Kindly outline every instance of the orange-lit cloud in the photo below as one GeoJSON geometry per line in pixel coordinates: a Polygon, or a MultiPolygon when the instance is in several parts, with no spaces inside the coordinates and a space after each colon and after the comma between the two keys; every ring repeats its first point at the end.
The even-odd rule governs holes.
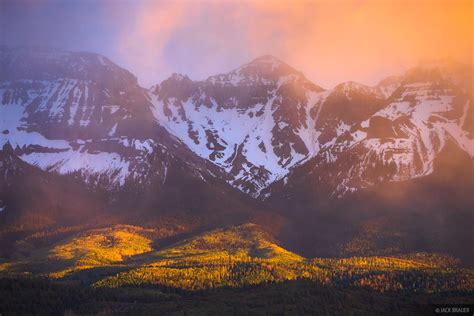
{"type": "Polygon", "coordinates": [[[158,71],[164,71],[163,63],[160,62],[163,58],[162,54],[164,47],[169,40],[174,30],[184,23],[183,19],[186,17],[186,7],[184,2],[150,2],[139,3],[137,10],[131,17],[131,28],[127,26],[119,39],[118,50],[128,58],[131,64],[141,70],[158,71]]]}
{"type": "Polygon", "coordinates": [[[440,1],[432,0],[394,1],[384,0],[374,1],[174,1],[146,1],[141,3],[135,12],[129,13],[133,23],[122,30],[116,46],[139,77],[146,73],[144,80],[147,84],[155,78],[162,79],[174,71],[189,73],[193,79],[202,79],[216,72],[224,72],[262,54],[273,54],[300,70],[317,83],[330,87],[342,81],[353,80],[373,84],[384,76],[399,72],[421,60],[429,60],[449,57],[465,62],[472,62],[473,1],[440,1]]]}

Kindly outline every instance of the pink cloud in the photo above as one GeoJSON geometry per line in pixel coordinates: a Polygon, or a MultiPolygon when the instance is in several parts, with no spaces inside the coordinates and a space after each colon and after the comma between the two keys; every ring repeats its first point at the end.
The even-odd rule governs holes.
{"type": "Polygon", "coordinates": [[[373,84],[383,76],[400,71],[422,59],[451,57],[465,61],[472,58],[472,13],[470,1],[255,1],[177,1],[142,1],[134,12],[130,12],[131,26],[123,29],[117,44],[118,49],[139,74],[145,73],[154,78],[164,78],[182,63],[186,64],[186,69],[202,77],[213,74],[218,67],[222,71],[262,54],[273,54],[306,73],[309,78],[328,87],[345,80],[355,80],[373,84]],[[180,41],[174,57],[164,54],[170,45],[178,40],[178,33],[180,41]]]}

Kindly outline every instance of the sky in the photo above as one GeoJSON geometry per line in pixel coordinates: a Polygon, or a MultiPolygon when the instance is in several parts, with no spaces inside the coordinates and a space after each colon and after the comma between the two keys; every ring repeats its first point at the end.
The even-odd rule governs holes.
{"type": "Polygon", "coordinates": [[[335,0],[329,1],[197,0],[0,0],[0,44],[11,46],[47,46],[67,50],[96,52],[104,55],[136,75],[143,86],[147,87],[160,82],[173,73],[182,73],[195,80],[201,80],[215,74],[227,72],[262,55],[273,55],[299,70],[315,83],[328,89],[342,82],[351,80],[372,85],[389,75],[399,74],[420,62],[449,58],[465,63],[473,63],[472,45],[473,33],[473,0],[335,0]]]}

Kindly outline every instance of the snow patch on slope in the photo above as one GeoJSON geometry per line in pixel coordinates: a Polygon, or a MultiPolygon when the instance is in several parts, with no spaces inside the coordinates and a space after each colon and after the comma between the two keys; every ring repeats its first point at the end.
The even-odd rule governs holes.
{"type": "Polygon", "coordinates": [[[107,153],[103,152],[94,154],[69,150],[68,151],[56,153],[34,153],[21,155],[20,158],[26,162],[47,171],[53,171],[62,174],[68,174],[79,171],[84,175],[107,175],[111,181],[123,185],[129,173],[129,163],[116,153],[107,153]]]}

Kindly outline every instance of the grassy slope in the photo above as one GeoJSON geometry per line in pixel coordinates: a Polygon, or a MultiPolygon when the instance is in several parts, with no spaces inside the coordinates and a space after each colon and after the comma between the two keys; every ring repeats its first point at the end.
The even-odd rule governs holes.
{"type": "MultiPolygon", "coordinates": [[[[26,243],[20,244],[16,256],[17,260],[10,262],[4,263],[3,266],[9,264],[8,268],[2,270],[21,272],[31,272],[35,274],[45,274],[53,278],[61,278],[75,271],[119,264],[123,264],[126,259],[132,256],[148,252],[152,250],[151,246],[152,240],[150,237],[151,231],[140,227],[128,225],[118,225],[107,228],[87,230],[61,240],[50,246],[37,249],[31,247],[31,245],[26,243]]],[[[2,269],[2,265],[0,265],[0,272],[2,269]]]]}
{"type": "Polygon", "coordinates": [[[153,285],[162,285],[193,290],[224,287],[239,287],[270,282],[278,282],[303,278],[320,282],[324,284],[336,284],[368,287],[381,291],[394,291],[407,289],[415,291],[433,292],[448,290],[473,290],[474,271],[467,269],[459,269],[454,266],[450,257],[418,254],[398,258],[392,257],[355,257],[340,259],[317,258],[309,260],[283,249],[276,244],[256,225],[248,224],[242,226],[212,231],[178,243],[149,255],[149,261],[141,266],[103,279],[95,283],[93,287],[119,287],[153,285]]]}
{"type": "Polygon", "coordinates": [[[0,273],[30,273],[65,280],[78,280],[95,288],[116,288],[162,286],[193,290],[244,286],[301,279],[313,280],[326,285],[335,285],[372,288],[380,292],[405,290],[430,293],[451,290],[474,291],[474,270],[457,268],[452,258],[433,254],[413,254],[402,257],[354,257],[339,259],[320,258],[306,259],[281,247],[263,230],[254,223],[240,226],[210,231],[177,242],[167,247],[156,249],[155,230],[136,226],[118,225],[108,228],[86,230],[67,237],[48,247],[19,251],[18,259],[0,264],[0,273]]]}

